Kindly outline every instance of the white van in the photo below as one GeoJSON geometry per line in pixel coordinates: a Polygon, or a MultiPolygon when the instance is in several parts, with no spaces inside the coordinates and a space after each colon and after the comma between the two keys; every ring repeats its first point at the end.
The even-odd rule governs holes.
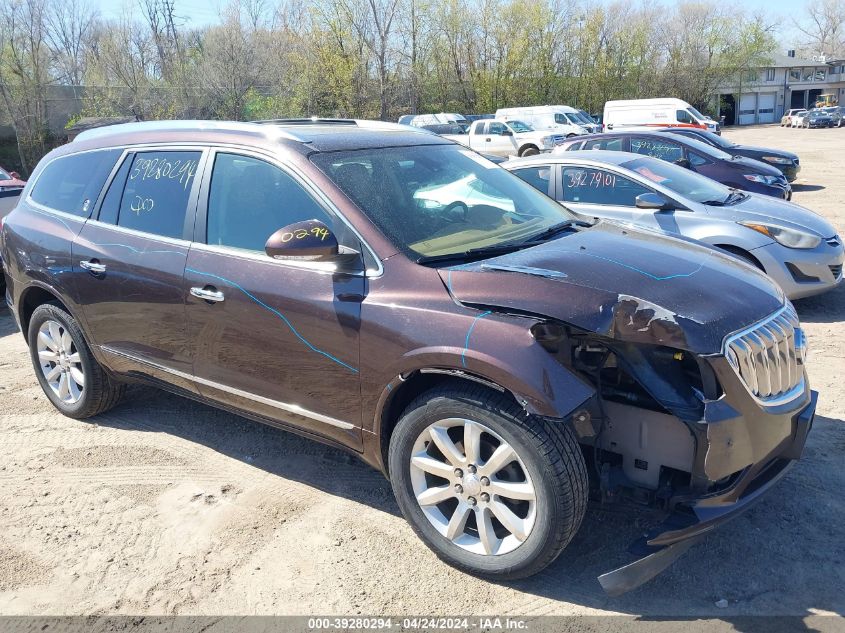
{"type": "Polygon", "coordinates": [[[579,111],[570,106],[541,106],[510,108],[501,108],[496,111],[496,119],[505,121],[514,120],[520,120],[532,126],[535,130],[542,131],[550,130],[568,137],[600,131],[595,123],[586,119],[579,111]]]}
{"type": "Polygon", "coordinates": [[[702,114],[688,103],[680,99],[672,98],[662,98],[658,99],[621,100],[605,102],[603,123],[607,131],[633,127],[693,127],[707,130],[716,133],[720,133],[720,128],[717,122],[702,114]]]}

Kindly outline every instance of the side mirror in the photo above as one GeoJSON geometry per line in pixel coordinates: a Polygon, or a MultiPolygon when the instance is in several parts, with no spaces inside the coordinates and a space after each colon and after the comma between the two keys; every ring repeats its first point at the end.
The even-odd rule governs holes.
{"type": "Polygon", "coordinates": [[[635,200],[635,206],[640,209],[656,211],[670,210],[674,208],[674,205],[661,195],[654,192],[647,192],[637,196],[635,200]]]}
{"type": "Polygon", "coordinates": [[[692,169],[692,165],[689,159],[685,158],[681,158],[677,160],[673,163],[675,164],[688,169],[692,169]]]}
{"type": "Polygon", "coordinates": [[[278,230],[269,237],[265,245],[265,251],[267,255],[275,259],[286,260],[320,261],[335,260],[339,254],[339,245],[337,239],[325,224],[317,220],[309,220],[292,224],[278,230]]]}
{"type": "Polygon", "coordinates": [[[500,134],[502,136],[513,136],[513,132],[509,129],[505,128],[500,134]]]}

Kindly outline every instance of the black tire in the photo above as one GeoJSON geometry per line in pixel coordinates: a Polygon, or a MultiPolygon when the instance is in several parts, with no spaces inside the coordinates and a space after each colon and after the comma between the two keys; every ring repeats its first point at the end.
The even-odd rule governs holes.
{"type": "Polygon", "coordinates": [[[91,353],[77,322],[67,311],[57,304],[47,303],[37,307],[32,314],[28,329],[28,337],[30,353],[37,379],[47,397],[62,414],[75,419],[84,419],[106,411],[116,405],[125,391],[125,384],[117,382],[107,374],[91,353]],[[50,387],[42,370],[38,354],[37,342],[40,328],[46,321],[55,321],[69,333],[79,357],[85,380],[79,399],[73,403],[65,403],[50,387]]]}
{"type": "Polygon", "coordinates": [[[537,155],[540,153],[538,148],[532,145],[531,145],[524,148],[519,155],[520,157],[524,157],[537,155]]]}
{"type": "Polygon", "coordinates": [[[472,385],[435,388],[419,396],[404,411],[391,437],[388,460],[391,483],[401,511],[416,533],[440,559],[465,572],[489,579],[506,580],[528,577],[540,571],[556,559],[569,543],[578,530],[586,510],[588,495],[588,477],[583,455],[572,431],[566,425],[529,416],[509,398],[485,387],[472,385]],[[533,527],[525,540],[513,550],[499,555],[473,553],[455,544],[440,533],[426,517],[415,497],[411,476],[411,454],[417,439],[434,422],[455,417],[469,419],[488,427],[511,446],[522,461],[534,485],[536,500],[536,515],[533,527]]]}

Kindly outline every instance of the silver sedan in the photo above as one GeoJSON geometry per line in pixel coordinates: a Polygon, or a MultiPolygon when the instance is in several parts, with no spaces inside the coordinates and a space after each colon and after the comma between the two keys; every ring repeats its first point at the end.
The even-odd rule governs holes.
{"type": "Polygon", "coordinates": [[[645,156],[614,151],[573,151],[559,156],[547,155],[507,161],[502,166],[580,215],[613,220],[695,239],[730,252],[767,273],[779,284],[791,300],[827,292],[841,282],[843,275],[843,243],[832,224],[813,212],[789,202],[730,188],[682,167],[645,156]]]}

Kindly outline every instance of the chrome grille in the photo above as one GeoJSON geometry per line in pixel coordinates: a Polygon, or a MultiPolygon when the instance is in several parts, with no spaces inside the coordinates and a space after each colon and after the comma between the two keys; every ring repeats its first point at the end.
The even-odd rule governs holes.
{"type": "Polygon", "coordinates": [[[755,398],[767,405],[781,404],[792,400],[803,392],[804,380],[803,364],[806,351],[806,340],[796,313],[790,303],[783,308],[752,327],[726,337],[725,346],[725,356],[746,387],[755,398]]]}

